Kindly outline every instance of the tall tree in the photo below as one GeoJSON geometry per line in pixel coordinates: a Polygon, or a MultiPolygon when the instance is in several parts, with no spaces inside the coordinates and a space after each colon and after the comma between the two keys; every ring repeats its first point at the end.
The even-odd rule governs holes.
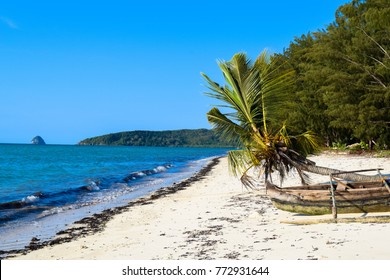
{"type": "Polygon", "coordinates": [[[351,129],[353,136],[369,143],[378,142],[385,144],[381,138],[385,134],[389,135],[389,125],[390,117],[387,112],[390,105],[388,87],[390,83],[390,72],[386,62],[388,58],[386,54],[390,44],[390,6],[387,1],[380,0],[354,1],[341,7],[337,10],[335,23],[329,26],[327,36],[327,44],[336,55],[331,66],[335,77],[343,77],[339,80],[329,81],[328,86],[332,90],[327,102],[329,109],[327,113],[335,119],[332,124],[335,127],[351,129]]]}
{"type": "MultiPolygon", "coordinates": [[[[289,99],[289,87],[294,83],[294,72],[290,69],[282,70],[282,65],[278,59],[269,57],[264,50],[253,64],[242,52],[234,55],[231,61],[220,61],[218,64],[223,74],[226,84],[222,86],[212,80],[206,75],[202,73],[208,84],[209,91],[208,95],[223,102],[219,107],[228,111],[223,113],[216,106],[206,115],[216,131],[228,138],[232,139],[241,145],[242,149],[229,152],[228,157],[230,169],[236,175],[240,176],[243,183],[247,186],[253,186],[253,178],[248,175],[248,169],[259,168],[264,172],[266,181],[274,171],[278,171],[282,179],[292,169],[296,169],[304,184],[306,179],[303,171],[316,172],[323,172],[326,176],[339,170],[316,167],[314,163],[306,159],[307,155],[315,151],[318,147],[316,139],[312,132],[308,131],[294,136],[288,134],[286,124],[281,121],[281,113],[286,103],[289,99]]],[[[370,176],[351,177],[355,174],[348,174],[349,178],[356,180],[372,180],[370,176]]]]}
{"type": "Polygon", "coordinates": [[[328,116],[324,113],[327,108],[323,98],[323,93],[319,81],[323,81],[328,77],[330,70],[321,65],[321,71],[319,71],[319,64],[316,58],[312,55],[316,46],[318,38],[317,37],[322,35],[321,31],[316,33],[311,33],[295,38],[293,43],[291,43],[289,48],[285,50],[284,55],[296,73],[296,81],[294,85],[290,90],[290,95],[294,97],[293,109],[288,111],[288,120],[290,125],[294,131],[300,131],[309,130],[314,131],[323,138],[328,146],[333,140],[333,136],[335,133],[329,125],[330,120],[328,116]]]}
{"type": "Polygon", "coordinates": [[[362,1],[355,0],[340,7],[336,12],[336,20],[326,28],[328,29],[315,32],[295,40],[284,53],[298,74],[296,89],[296,106],[304,109],[294,111],[289,118],[290,122],[299,127],[305,126],[315,131],[324,138],[328,144],[334,141],[351,142],[360,140],[383,147],[390,145],[390,117],[388,113],[390,106],[389,86],[390,76],[389,52],[390,40],[390,6],[387,0],[372,0],[362,1]]]}

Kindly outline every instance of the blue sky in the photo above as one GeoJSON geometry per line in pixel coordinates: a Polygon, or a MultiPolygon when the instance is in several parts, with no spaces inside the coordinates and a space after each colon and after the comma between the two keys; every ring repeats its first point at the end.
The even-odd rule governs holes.
{"type": "Polygon", "coordinates": [[[113,132],[133,130],[160,130],[190,128],[209,128],[205,115],[215,101],[202,94],[206,91],[200,72],[204,72],[217,81],[221,76],[216,63],[217,59],[229,60],[236,52],[245,52],[254,59],[264,48],[274,52],[282,52],[295,37],[324,28],[333,21],[336,8],[351,1],[334,0],[310,1],[215,1],[207,0],[185,1],[81,1],[15,1],[0,1],[0,143],[29,143],[34,136],[40,135],[50,144],[74,144],[85,138],[113,132]]]}

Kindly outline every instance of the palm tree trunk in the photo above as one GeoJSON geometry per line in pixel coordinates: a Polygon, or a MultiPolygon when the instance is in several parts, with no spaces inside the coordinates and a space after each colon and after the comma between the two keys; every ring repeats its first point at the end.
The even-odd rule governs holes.
{"type": "MultiPolygon", "coordinates": [[[[329,175],[335,173],[346,172],[340,170],[324,167],[314,165],[306,164],[298,164],[299,168],[300,168],[304,171],[321,175],[329,175]]],[[[382,178],[378,175],[363,175],[355,173],[347,173],[345,174],[338,174],[337,177],[345,180],[356,181],[378,181],[382,178]]]]}

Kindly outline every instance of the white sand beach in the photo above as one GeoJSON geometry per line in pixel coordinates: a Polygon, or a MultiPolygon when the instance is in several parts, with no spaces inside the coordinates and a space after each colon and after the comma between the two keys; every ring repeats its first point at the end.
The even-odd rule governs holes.
{"type": "MultiPolygon", "coordinates": [[[[390,259],[390,244],[387,240],[390,235],[390,223],[335,223],[308,225],[290,225],[282,222],[308,218],[303,216],[278,210],[271,203],[265,194],[265,190],[250,191],[242,187],[238,179],[228,174],[227,158],[222,158],[218,164],[202,179],[193,183],[188,187],[175,193],[153,200],[148,204],[136,205],[113,217],[100,232],[57,245],[49,246],[18,256],[12,259],[36,259],[40,260],[55,259],[67,260],[71,259],[104,260],[154,260],[241,259],[296,260],[300,259],[339,260],[353,260],[390,259]]],[[[310,158],[319,165],[346,170],[373,168],[384,168],[383,173],[390,173],[390,158],[324,154],[310,158]]],[[[299,184],[298,176],[291,176],[285,181],[284,186],[299,184]]],[[[326,181],[327,177],[312,176],[314,181],[326,181]]],[[[390,215],[390,213],[381,213],[378,215],[390,215]]],[[[356,218],[364,214],[354,214],[356,218]]]]}

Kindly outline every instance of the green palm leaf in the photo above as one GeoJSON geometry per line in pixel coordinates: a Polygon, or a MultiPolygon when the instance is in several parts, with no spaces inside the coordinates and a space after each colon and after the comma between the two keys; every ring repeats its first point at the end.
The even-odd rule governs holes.
{"type": "MultiPolygon", "coordinates": [[[[290,136],[287,132],[287,128],[284,121],[280,118],[280,113],[289,101],[288,90],[294,81],[294,72],[290,70],[281,70],[281,62],[271,58],[264,50],[253,64],[242,52],[234,55],[231,61],[219,61],[218,64],[226,83],[223,87],[210,79],[206,74],[202,74],[208,84],[209,90],[206,94],[223,102],[223,105],[216,106],[222,109],[228,109],[225,113],[214,107],[207,114],[208,120],[217,132],[227,138],[236,141],[243,149],[228,152],[229,169],[235,176],[240,176],[243,184],[249,187],[253,186],[253,181],[247,172],[254,167],[260,167],[264,172],[266,179],[277,170],[282,178],[293,168],[299,168],[295,161],[302,163],[308,153],[313,152],[318,145],[312,132],[306,132],[296,136],[290,136]]],[[[298,171],[304,181],[304,175],[302,171],[298,171]]]]}
{"type": "Polygon", "coordinates": [[[214,108],[210,110],[207,114],[207,118],[208,120],[216,131],[218,133],[225,137],[234,143],[240,144],[240,138],[244,137],[244,136],[247,132],[240,126],[231,120],[222,113],[221,113],[219,109],[214,107],[214,108]]]}

